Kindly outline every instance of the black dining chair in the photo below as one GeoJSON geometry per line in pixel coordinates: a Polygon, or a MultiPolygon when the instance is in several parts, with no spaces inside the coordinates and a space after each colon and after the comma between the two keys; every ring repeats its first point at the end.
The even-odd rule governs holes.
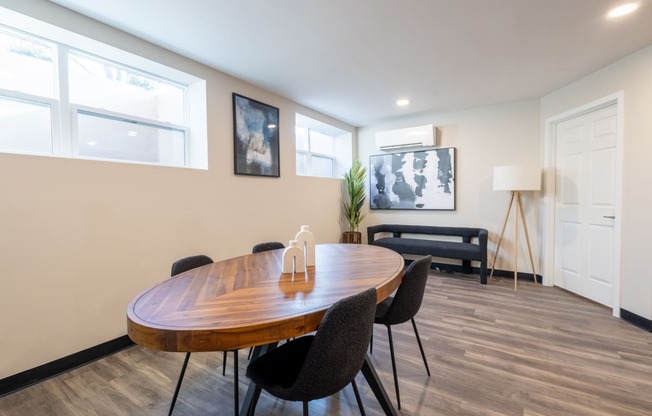
{"type": "Polygon", "coordinates": [[[256,386],[249,415],[253,416],[262,389],[274,396],[284,400],[303,402],[303,416],[309,415],[309,401],[327,397],[341,390],[351,383],[361,414],[365,414],[361,399],[355,381],[355,377],[364,363],[372,332],[377,297],[375,288],[371,288],[361,293],[341,300],[330,307],[324,316],[315,335],[307,335],[288,342],[252,361],[247,368],[247,375],[256,386]]]}
{"type": "MultiPolygon", "coordinates": [[[[172,264],[171,271],[171,276],[174,276],[192,269],[213,263],[213,260],[209,257],[205,255],[194,255],[177,260],[172,264]]],[[[187,352],[184,360],[169,410],[169,416],[172,414],[187,366],[191,353],[187,352]]],[[[239,415],[239,395],[237,350],[234,350],[234,401],[235,415],[239,415]]],[[[226,362],[227,358],[227,351],[223,351],[223,375],[225,375],[226,362]]]]}
{"type": "MultiPolygon", "coordinates": [[[[259,243],[253,246],[252,250],[252,254],[268,251],[271,250],[282,249],[286,248],[284,244],[280,242],[273,241],[271,242],[265,242],[259,243]]],[[[248,355],[248,359],[251,359],[252,351],[253,353],[253,348],[250,348],[248,355]]]]}
{"type": "Polygon", "coordinates": [[[286,246],[282,243],[278,242],[262,242],[264,243],[259,243],[253,246],[252,251],[253,254],[270,250],[280,249],[284,249],[285,247],[286,246]]]}
{"type": "MultiPolygon", "coordinates": [[[[411,320],[421,354],[428,376],[430,376],[430,372],[414,318],[420,308],[423,298],[432,256],[427,256],[415,261],[414,261],[407,267],[402,281],[394,296],[386,299],[377,306],[374,323],[381,324],[387,326],[395,389],[397,400],[397,408],[401,410],[399,389],[391,326],[403,323],[411,320]]],[[[370,343],[370,348],[373,348],[373,339],[370,343]]]]}

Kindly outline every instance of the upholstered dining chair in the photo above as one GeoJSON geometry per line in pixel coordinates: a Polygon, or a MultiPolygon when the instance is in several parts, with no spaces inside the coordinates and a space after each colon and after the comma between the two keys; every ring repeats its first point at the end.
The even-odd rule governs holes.
{"type": "MultiPolygon", "coordinates": [[[[403,279],[394,296],[386,299],[377,306],[374,323],[381,324],[387,326],[395,389],[397,400],[397,408],[401,410],[399,389],[391,326],[403,323],[411,320],[421,354],[428,376],[430,376],[430,372],[414,318],[420,308],[423,298],[432,256],[427,256],[413,262],[406,268],[403,279]]],[[[370,341],[370,347],[373,348],[373,341],[370,341]]]]}
{"type": "Polygon", "coordinates": [[[362,415],[366,414],[355,382],[355,377],[363,365],[371,337],[377,298],[375,289],[371,288],[363,292],[339,301],[330,307],[323,318],[315,335],[307,335],[288,342],[252,361],[247,368],[247,375],[256,386],[249,415],[253,416],[258,399],[263,389],[272,395],[284,400],[303,402],[303,416],[309,415],[309,401],[327,397],[341,390],[349,384],[353,387],[356,399],[362,415]]]}
{"type": "MultiPolygon", "coordinates": [[[[280,249],[284,249],[285,245],[280,242],[273,241],[269,242],[265,242],[259,243],[253,246],[252,250],[252,254],[258,253],[266,251],[280,249]]],[[[250,348],[248,355],[248,359],[250,359],[254,348],[250,348]]]]}
{"type": "Polygon", "coordinates": [[[282,243],[278,242],[262,242],[264,243],[259,243],[253,246],[252,251],[253,254],[270,250],[280,249],[284,249],[285,247],[286,246],[282,243]]]}
{"type": "MultiPolygon", "coordinates": [[[[171,271],[171,276],[175,276],[186,271],[209,264],[213,263],[213,260],[209,257],[205,255],[194,255],[177,260],[172,264],[171,271]]],[[[191,353],[187,352],[184,360],[169,410],[169,416],[172,414],[177,398],[185,373],[191,353]]],[[[239,415],[239,395],[237,350],[234,350],[234,401],[235,415],[239,415]]],[[[227,351],[223,351],[223,375],[225,375],[226,362],[227,358],[227,351]]]]}

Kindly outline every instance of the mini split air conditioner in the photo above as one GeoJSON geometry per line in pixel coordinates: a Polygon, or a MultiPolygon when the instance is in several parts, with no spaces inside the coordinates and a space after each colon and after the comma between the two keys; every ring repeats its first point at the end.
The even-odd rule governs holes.
{"type": "Polygon", "coordinates": [[[398,150],[415,147],[429,147],[436,146],[436,127],[432,124],[423,126],[384,131],[376,133],[376,145],[379,150],[385,151],[398,150]]]}

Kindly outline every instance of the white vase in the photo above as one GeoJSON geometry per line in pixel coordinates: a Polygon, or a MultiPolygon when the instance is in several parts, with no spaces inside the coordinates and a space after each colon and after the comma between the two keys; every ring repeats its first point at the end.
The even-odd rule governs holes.
{"type": "Polygon", "coordinates": [[[305,258],[306,266],[315,266],[315,238],[313,234],[309,229],[309,226],[305,225],[301,225],[301,231],[298,232],[295,238],[297,242],[299,247],[302,248],[305,254],[305,258]]]}
{"type": "Polygon", "coordinates": [[[305,255],[303,250],[299,246],[297,240],[289,240],[289,247],[285,248],[283,253],[282,264],[282,273],[301,273],[305,272],[305,255]]]}

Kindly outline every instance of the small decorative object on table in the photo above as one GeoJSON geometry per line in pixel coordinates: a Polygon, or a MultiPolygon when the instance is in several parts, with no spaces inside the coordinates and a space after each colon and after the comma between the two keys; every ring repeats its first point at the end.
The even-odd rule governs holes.
{"type": "Polygon", "coordinates": [[[304,250],[306,266],[315,266],[315,239],[313,233],[309,230],[309,226],[305,225],[301,225],[301,231],[298,232],[295,239],[298,243],[298,246],[304,250]]]}
{"type": "Polygon", "coordinates": [[[299,246],[297,240],[289,240],[289,247],[286,248],[283,253],[282,264],[282,273],[305,273],[305,255],[303,250],[299,246]]]}

